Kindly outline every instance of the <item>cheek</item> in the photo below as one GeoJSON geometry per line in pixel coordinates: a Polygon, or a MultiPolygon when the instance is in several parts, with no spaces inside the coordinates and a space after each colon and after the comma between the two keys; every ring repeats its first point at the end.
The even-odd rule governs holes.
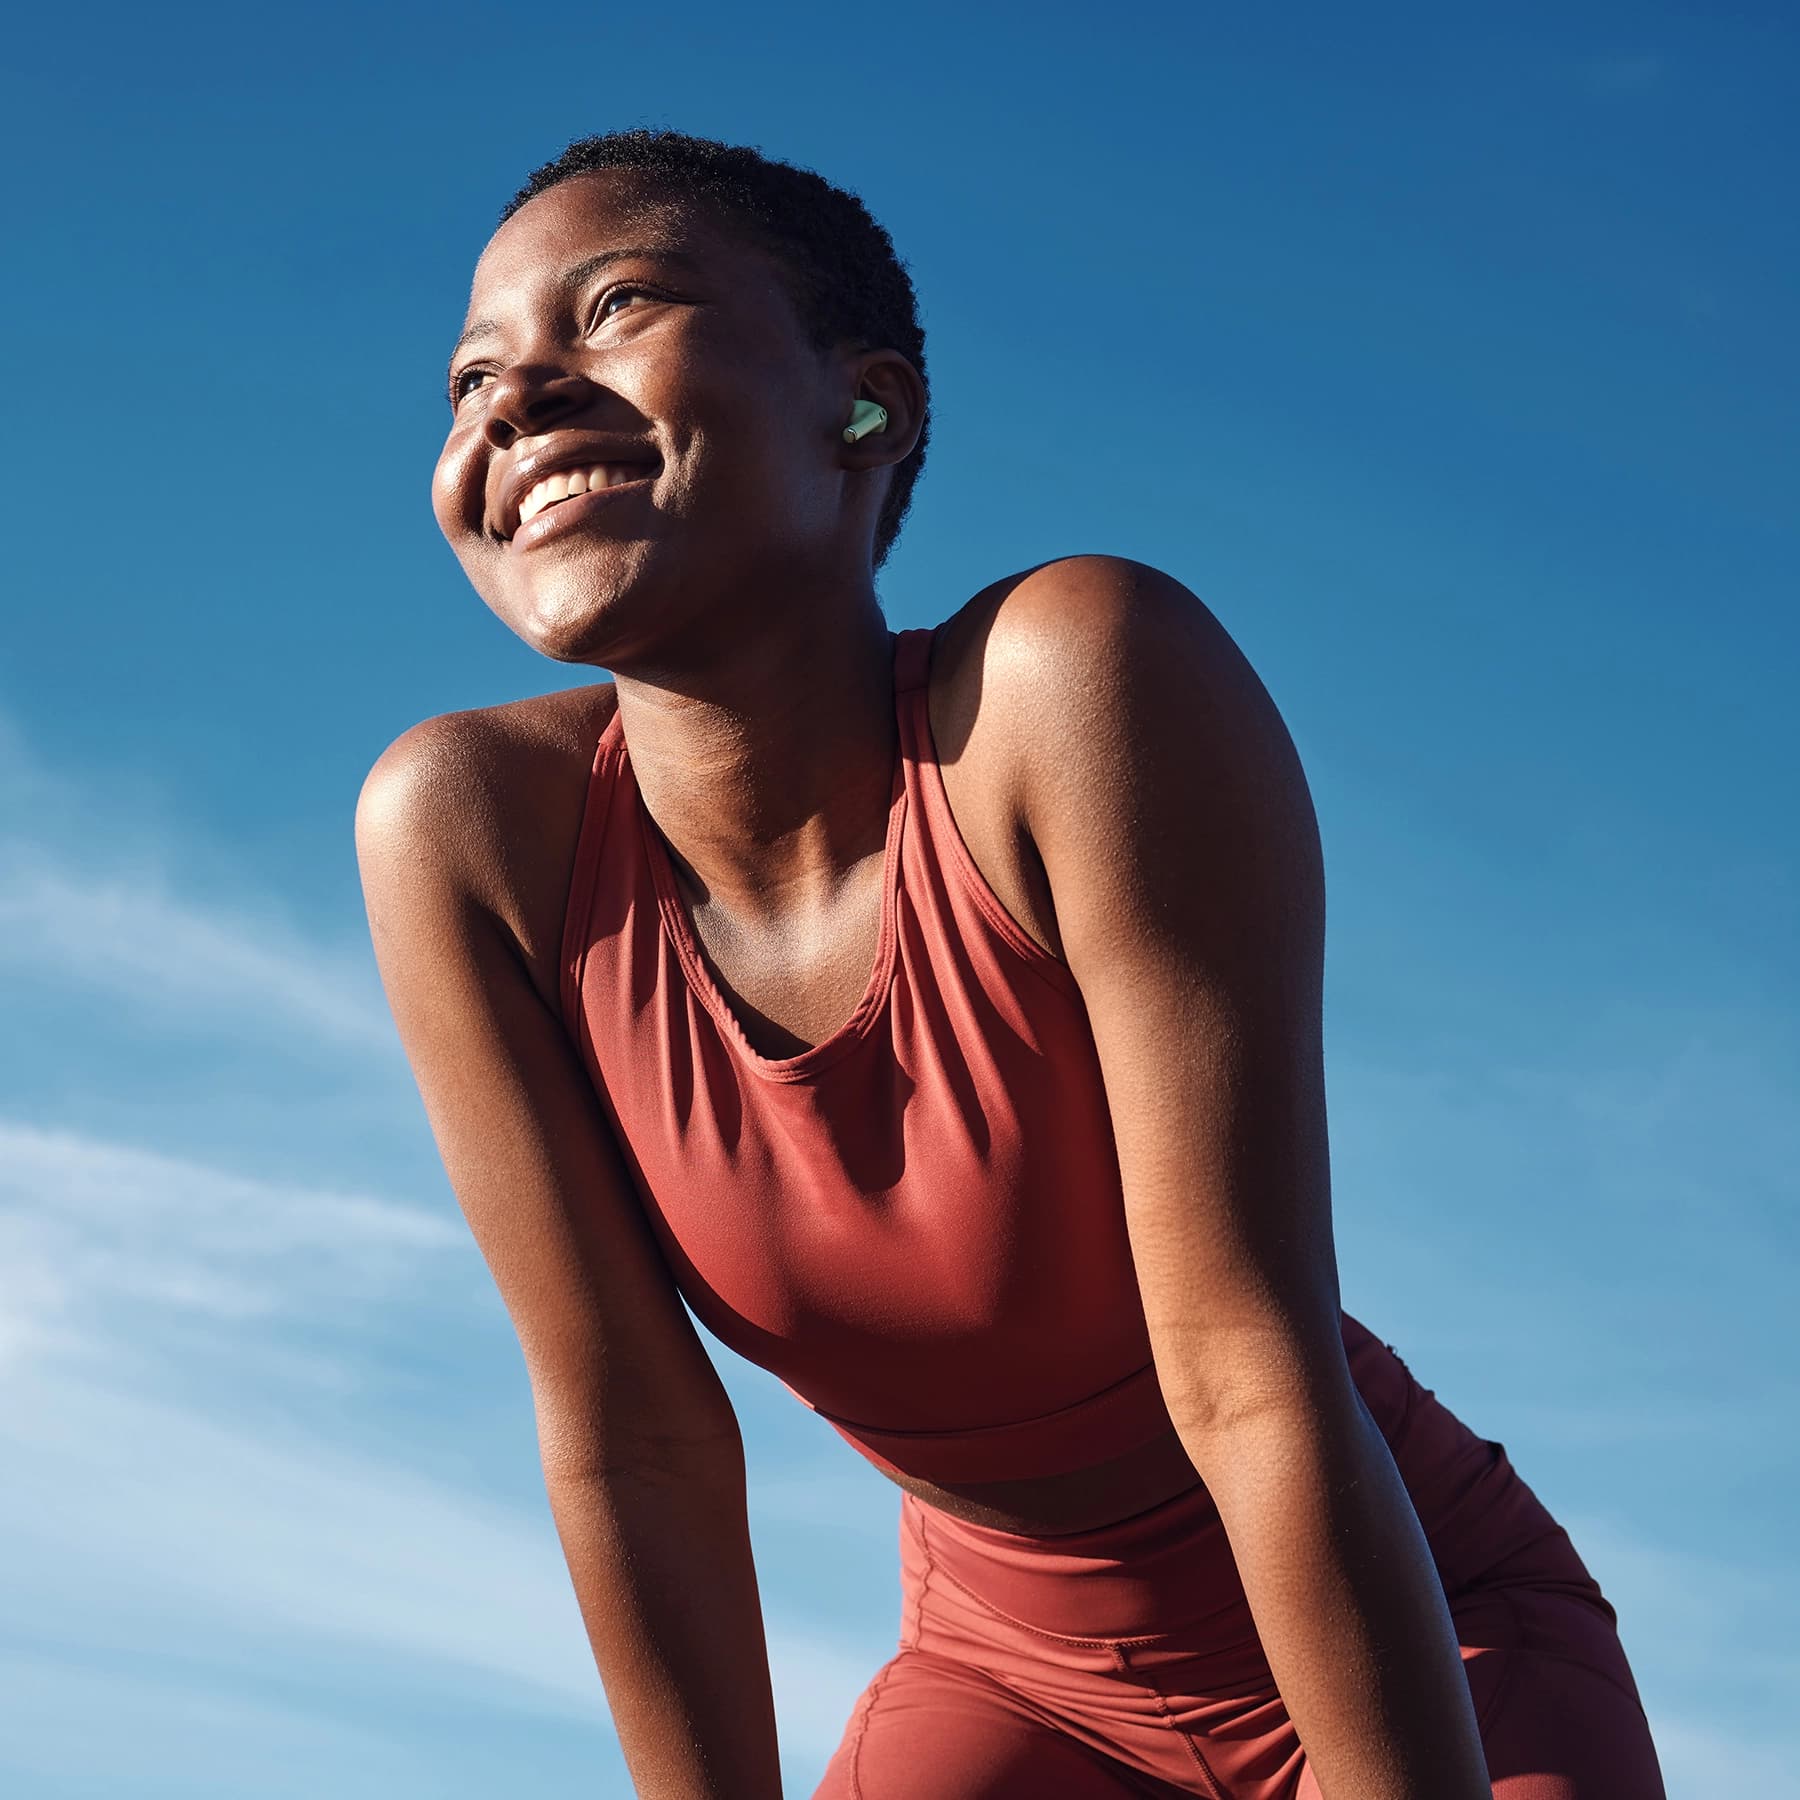
{"type": "Polygon", "coordinates": [[[464,553],[466,539],[471,530],[479,534],[484,516],[484,497],[476,482],[474,442],[468,434],[458,433],[449,438],[441,452],[432,477],[431,490],[432,508],[440,529],[460,556],[464,553]]]}

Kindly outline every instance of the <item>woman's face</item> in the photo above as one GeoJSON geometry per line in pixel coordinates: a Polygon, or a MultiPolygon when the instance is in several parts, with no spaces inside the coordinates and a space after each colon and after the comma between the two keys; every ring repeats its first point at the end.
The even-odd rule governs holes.
{"type": "Polygon", "coordinates": [[[829,579],[848,554],[868,558],[848,501],[841,431],[856,389],[854,363],[810,343],[776,262],[701,212],[676,213],[625,175],[606,173],[572,178],[532,200],[495,233],[475,271],[466,331],[448,368],[452,422],[434,477],[435,516],[478,593],[520,638],[556,660],[611,666],[673,643],[690,624],[718,633],[721,600],[739,600],[741,624],[754,629],[753,606],[815,572],[829,579]]]}

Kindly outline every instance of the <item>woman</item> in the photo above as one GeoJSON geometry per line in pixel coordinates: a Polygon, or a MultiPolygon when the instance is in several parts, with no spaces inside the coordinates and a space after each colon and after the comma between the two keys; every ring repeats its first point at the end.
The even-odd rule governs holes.
{"type": "Polygon", "coordinates": [[[724,1341],[775,1372],[901,1487],[902,1643],[857,1706],[819,1795],[880,1800],[1196,1795],[1341,1800],[1654,1800],[1662,1785],[1609,1604],[1498,1446],[1470,1434],[1339,1303],[1330,1218],[1321,1043],[1323,896],[1318,839],[1302,771],[1274,706],[1218,622],[1167,575],[1110,557],[1063,558],[984,588],[933,631],[888,633],[873,582],[904,515],[927,439],[926,363],[909,280],[862,204],[808,173],[709,141],[642,131],[582,141],[531,178],[482,256],[449,379],[452,422],[434,486],[436,516],[478,592],[513,632],[554,660],[609,669],[613,682],[425,721],[380,757],[358,805],[359,855],[383,979],[449,1175],[520,1335],[555,1520],[629,1767],[644,1795],[765,1800],[781,1789],[737,1420],[677,1295],[724,1341]]]}

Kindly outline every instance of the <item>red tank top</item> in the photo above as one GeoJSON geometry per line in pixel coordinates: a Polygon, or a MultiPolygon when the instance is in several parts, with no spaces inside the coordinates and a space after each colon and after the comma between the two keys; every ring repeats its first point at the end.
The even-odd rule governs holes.
{"type": "Polygon", "coordinates": [[[1085,1006],[1070,971],[1019,928],[978,873],[948,806],[927,718],[927,683],[934,632],[900,632],[894,662],[899,752],[889,803],[878,949],[863,997],[843,1027],[797,1056],[770,1060],[751,1047],[708,970],[660,834],[642,804],[617,715],[599,738],[578,845],[563,947],[564,1016],[609,1115],[672,1275],[692,1311],[723,1343],[769,1370],[877,1465],[936,1483],[1028,1480],[1088,1467],[1147,1443],[1171,1428],[1154,1369],[1127,1237],[1112,1126],[1085,1006]]]}

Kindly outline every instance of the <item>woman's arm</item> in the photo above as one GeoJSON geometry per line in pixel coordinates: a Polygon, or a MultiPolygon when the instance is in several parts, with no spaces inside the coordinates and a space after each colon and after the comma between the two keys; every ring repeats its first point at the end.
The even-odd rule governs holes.
{"type": "Polygon", "coordinates": [[[1220,1510],[1269,1663],[1326,1800],[1489,1800],[1491,1787],[1441,1582],[1386,1443],[1357,1395],[1345,1362],[1330,1211],[1321,1018],[1324,900],[1317,827],[1298,758],[1272,702],[1221,626],[1185,588],[1152,570],[1114,559],[1078,558],[1035,570],[1007,597],[988,642],[992,685],[1017,712],[1023,821],[1046,872],[1062,947],[1088,1008],[1115,1129],[1129,1232],[1160,1382],[1183,1442],[1220,1510]]]}
{"type": "Polygon", "coordinates": [[[357,811],[357,845],[370,926],[384,985],[448,1175],[517,1331],[531,1385],[547,1491],[581,1610],[636,1791],[655,1800],[780,1800],[777,1742],[764,1632],[747,1524],[742,1443],[729,1399],[681,1306],[590,1083],[562,1027],[531,980],[516,935],[501,921],[496,886],[507,831],[520,823],[472,771],[494,754],[476,715],[453,715],[413,729],[385,752],[366,781],[357,811]]]}

